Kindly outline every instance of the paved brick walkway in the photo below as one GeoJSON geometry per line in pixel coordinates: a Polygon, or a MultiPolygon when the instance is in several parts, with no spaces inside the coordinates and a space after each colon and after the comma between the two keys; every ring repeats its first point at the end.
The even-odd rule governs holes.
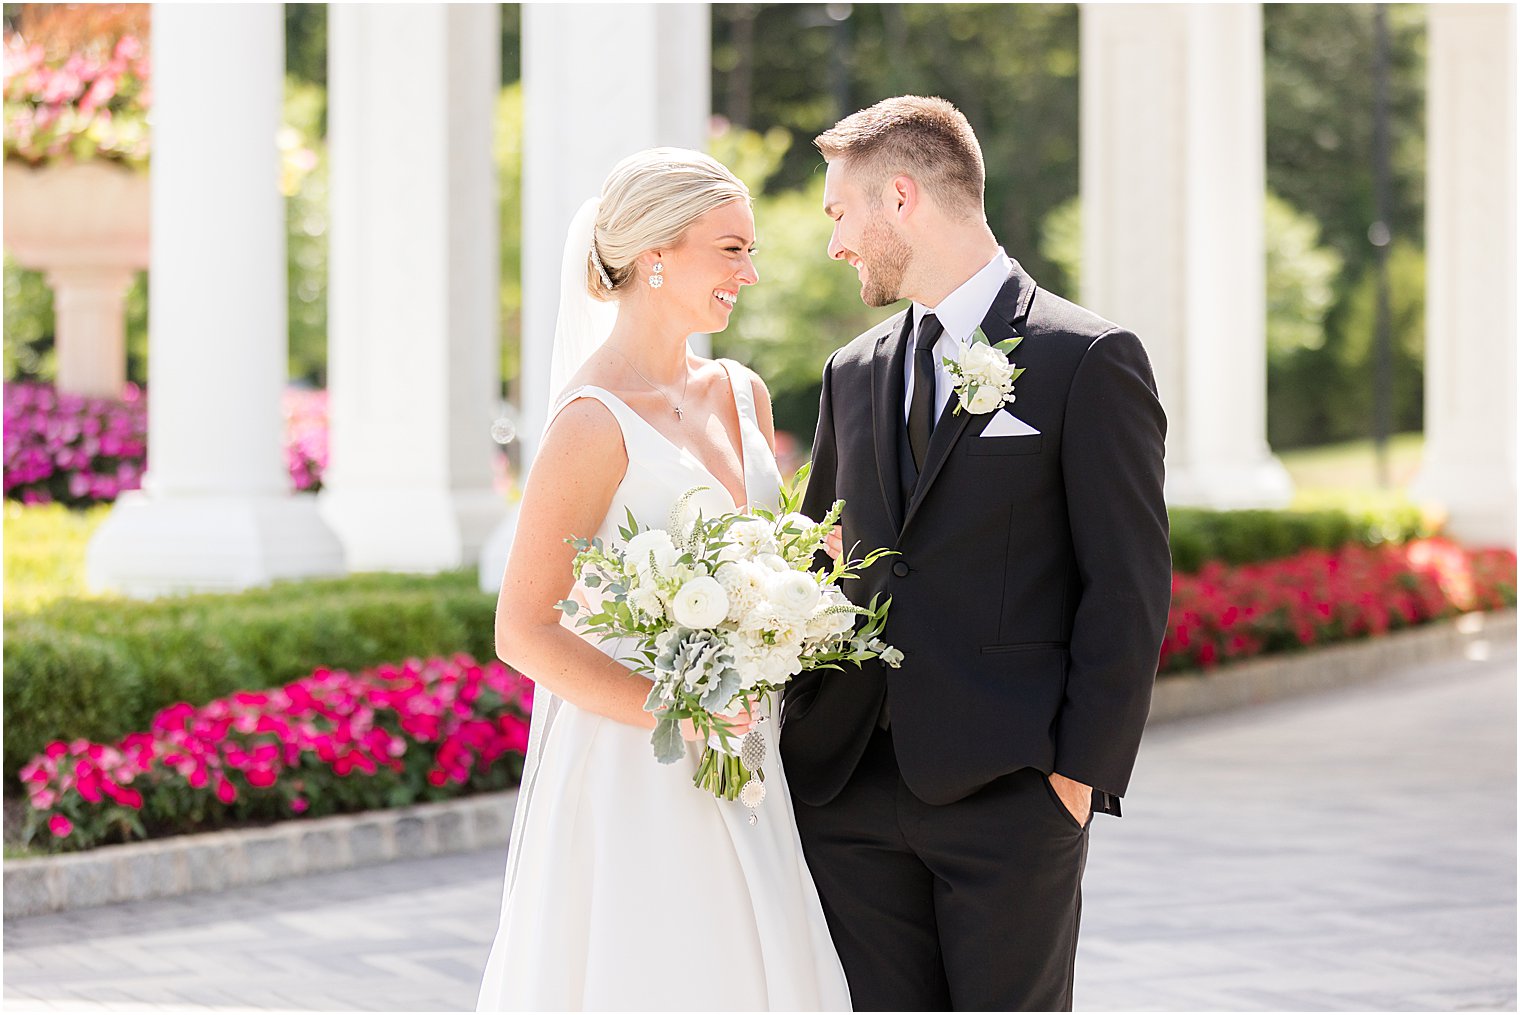
{"type": "MultiPolygon", "coordinates": [[[[1513,646],[1497,646],[1494,659],[1419,668],[1361,688],[1160,728],[1149,733],[1122,820],[1099,819],[1093,836],[1076,998],[1078,1009],[1332,1010],[1516,1008],[1516,820],[1515,659],[1513,646]]],[[[18,1010],[195,1009],[433,1010],[471,1008],[499,902],[502,856],[484,853],[379,867],[251,889],[5,922],[4,1005],[18,1010]]]]}

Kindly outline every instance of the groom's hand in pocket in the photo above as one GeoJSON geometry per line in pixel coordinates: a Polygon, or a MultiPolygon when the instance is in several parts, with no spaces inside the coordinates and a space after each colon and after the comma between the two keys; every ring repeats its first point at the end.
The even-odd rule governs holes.
{"type": "Polygon", "coordinates": [[[1091,814],[1092,802],[1092,787],[1068,778],[1058,773],[1052,773],[1049,777],[1050,784],[1066,808],[1079,825],[1085,826],[1091,814]]]}

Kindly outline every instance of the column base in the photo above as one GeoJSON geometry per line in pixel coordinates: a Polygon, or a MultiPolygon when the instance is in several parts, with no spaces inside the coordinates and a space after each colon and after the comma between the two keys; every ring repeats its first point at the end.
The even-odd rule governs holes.
{"type": "Polygon", "coordinates": [[[1517,548],[1517,492],[1513,476],[1506,480],[1499,477],[1503,464],[1492,464],[1487,466],[1432,463],[1426,462],[1409,489],[1409,497],[1416,502],[1438,504],[1448,513],[1444,533],[1459,542],[1472,546],[1517,548]]]}
{"type": "Polygon", "coordinates": [[[113,591],[138,599],[189,592],[232,592],[267,585],[275,580],[344,575],[343,549],[318,514],[315,496],[308,494],[257,496],[154,497],[136,490],[121,497],[90,542],[86,554],[86,583],[92,592],[113,591]]]}
{"type": "Polygon", "coordinates": [[[1216,510],[1269,509],[1286,507],[1293,498],[1293,486],[1290,476],[1277,458],[1271,455],[1255,463],[1197,466],[1190,468],[1168,469],[1165,485],[1165,500],[1170,505],[1207,508],[1216,510]]]}
{"type": "Polygon", "coordinates": [[[501,496],[492,490],[426,491],[411,487],[393,489],[323,490],[318,496],[322,516],[342,543],[350,570],[432,573],[477,565],[489,535],[505,510],[501,496]]]}
{"type": "Polygon", "coordinates": [[[520,511],[520,502],[509,505],[506,514],[493,529],[482,551],[478,571],[479,586],[483,592],[499,592],[515,537],[520,511]]]}

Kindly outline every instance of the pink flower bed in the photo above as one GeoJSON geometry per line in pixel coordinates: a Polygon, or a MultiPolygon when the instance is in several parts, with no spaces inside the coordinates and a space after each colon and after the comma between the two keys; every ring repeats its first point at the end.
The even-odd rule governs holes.
{"type": "Polygon", "coordinates": [[[283,398],[285,422],[285,447],[286,463],[294,488],[299,491],[315,491],[320,489],[321,478],[328,465],[328,396],[326,390],[307,390],[291,388],[285,391],[283,398]]]}
{"type": "Polygon", "coordinates": [[[139,166],[147,164],[150,140],[146,113],[151,106],[149,57],[140,39],[127,34],[108,46],[103,41],[59,59],[48,60],[44,46],[7,33],[4,59],[5,130],[5,156],[35,165],[67,156],[77,159],[104,158],[139,166]]]}
{"type": "Polygon", "coordinates": [[[29,799],[26,837],[56,851],[301,815],[317,815],[399,805],[513,785],[520,774],[533,693],[532,683],[499,662],[483,664],[461,655],[378,667],[356,673],[323,669],[281,688],[235,694],[198,707],[182,702],[159,711],[147,731],[129,733],[114,744],[53,742],[19,773],[29,799]]]}
{"type": "MultiPolygon", "coordinates": [[[[26,382],[7,382],[4,386],[4,497],[30,504],[59,502],[76,508],[114,501],[121,492],[138,489],[147,466],[147,409],[145,392],[129,383],[121,401],[57,393],[51,385],[26,382]]],[[[294,490],[318,491],[328,461],[327,392],[288,389],[284,395],[286,463],[294,490]]]]}
{"type": "Polygon", "coordinates": [[[58,393],[48,384],[4,383],[4,495],[28,504],[58,502],[75,507],[114,500],[121,491],[139,488],[144,468],[147,439],[146,409],[140,388],[129,384],[122,401],[58,393]]]}
{"type": "Polygon", "coordinates": [[[1334,552],[1310,550],[1283,559],[1236,567],[1211,562],[1193,575],[1175,574],[1167,633],[1161,649],[1160,672],[1206,668],[1245,657],[1372,635],[1465,612],[1513,607],[1516,601],[1516,555],[1509,550],[1469,550],[1447,540],[1435,539],[1371,548],[1353,545],[1334,552]]]}

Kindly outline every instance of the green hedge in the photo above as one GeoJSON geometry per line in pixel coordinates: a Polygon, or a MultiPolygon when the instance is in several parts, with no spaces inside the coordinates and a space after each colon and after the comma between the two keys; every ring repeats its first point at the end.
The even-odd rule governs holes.
{"type": "Polygon", "coordinates": [[[1212,559],[1229,564],[1245,564],[1286,557],[1307,549],[1335,550],[1352,543],[1370,547],[1388,543],[1398,544],[1434,535],[1436,527],[1415,505],[1401,504],[1387,506],[1304,510],[1254,510],[1220,511],[1192,508],[1170,508],[1171,546],[1174,571],[1191,574],[1212,559]]]}
{"type": "MultiPolygon", "coordinates": [[[[5,619],[4,773],[9,785],[22,765],[53,739],[107,741],[147,725],[156,711],[179,700],[200,704],[236,691],[269,687],[299,679],[318,667],[352,670],[399,659],[466,652],[481,660],[493,658],[494,596],[478,591],[473,573],[458,572],[434,577],[382,574],[281,584],[247,593],[169,598],[150,602],[64,599],[5,619]]],[[[1309,548],[1332,550],[1353,542],[1371,546],[1431,535],[1431,527],[1414,506],[1286,511],[1214,511],[1178,508],[1171,511],[1173,567],[1187,574],[1211,560],[1239,564],[1284,557],[1309,548]]]]}
{"type": "Polygon", "coordinates": [[[297,679],[320,667],[351,670],[400,659],[466,652],[481,660],[494,658],[494,596],[478,591],[473,573],[458,572],[439,576],[369,575],[277,585],[245,593],[171,598],[148,602],[116,600],[60,600],[34,613],[6,617],[4,652],[4,775],[10,787],[20,767],[53,739],[110,741],[130,730],[145,729],[156,711],[179,700],[198,705],[235,691],[271,687],[297,679]]]}

